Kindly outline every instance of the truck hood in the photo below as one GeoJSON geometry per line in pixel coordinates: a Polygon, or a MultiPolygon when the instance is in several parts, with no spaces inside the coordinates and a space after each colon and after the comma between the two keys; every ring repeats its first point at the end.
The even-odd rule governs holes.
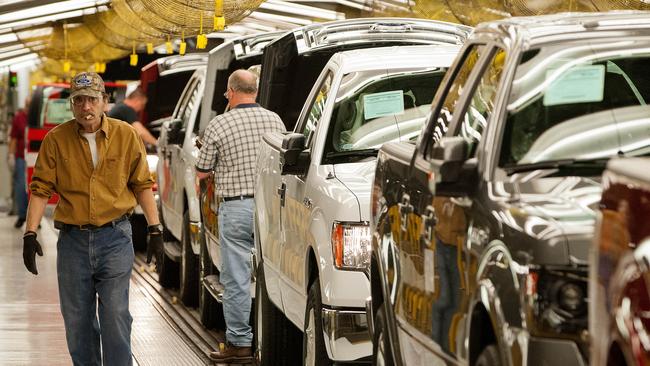
{"type": "Polygon", "coordinates": [[[594,233],[595,220],[602,191],[599,178],[587,177],[544,177],[533,179],[529,176],[520,178],[514,176],[510,182],[491,182],[493,197],[501,208],[493,214],[497,215],[506,232],[516,236],[523,234],[523,238],[509,239],[520,243],[519,249],[531,256],[531,260],[538,263],[577,264],[586,264],[594,233]]]}
{"type": "Polygon", "coordinates": [[[376,159],[355,163],[339,164],[334,166],[334,173],[336,177],[357,199],[359,206],[361,221],[369,221],[370,217],[370,204],[371,188],[373,183],[376,164],[376,159]]]}

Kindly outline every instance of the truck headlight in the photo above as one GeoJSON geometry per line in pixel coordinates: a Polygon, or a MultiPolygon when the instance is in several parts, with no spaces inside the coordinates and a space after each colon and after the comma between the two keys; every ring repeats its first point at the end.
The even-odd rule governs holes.
{"type": "Polygon", "coordinates": [[[548,332],[570,334],[578,334],[587,328],[587,310],[588,304],[587,283],[587,275],[586,268],[539,268],[530,272],[526,278],[527,297],[532,313],[531,325],[536,324],[535,329],[544,333],[548,332]]]}
{"type": "Polygon", "coordinates": [[[331,239],[335,266],[340,269],[353,270],[365,270],[368,266],[370,262],[370,231],[368,222],[347,223],[339,222],[334,222],[332,229],[331,239]]]}
{"type": "Polygon", "coordinates": [[[585,294],[582,288],[578,285],[574,283],[569,282],[561,286],[558,292],[558,301],[561,308],[572,313],[578,313],[582,308],[586,307],[585,294]]]}

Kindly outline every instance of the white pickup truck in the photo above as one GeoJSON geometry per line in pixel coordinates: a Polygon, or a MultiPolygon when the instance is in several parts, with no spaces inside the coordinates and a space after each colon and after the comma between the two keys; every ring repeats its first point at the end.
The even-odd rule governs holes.
{"type": "MultiPolygon", "coordinates": [[[[370,257],[369,204],[377,151],[384,142],[416,140],[438,86],[471,28],[439,22],[402,20],[380,21],[354,24],[355,38],[345,45],[341,34],[326,34],[326,28],[304,39],[339,39],[339,49],[359,48],[366,39],[366,48],[345,51],[334,54],[321,70],[296,120],[293,132],[266,134],[259,148],[255,202],[256,280],[256,358],[261,365],[297,364],[329,366],[332,362],[367,361],[372,351],[365,314],[365,299],[371,295],[367,269],[370,257]],[[410,42],[409,30],[419,29],[417,42],[410,42]],[[432,44],[427,46],[408,46],[414,43],[432,44]],[[392,40],[383,44],[379,39],[392,40]],[[433,35],[428,41],[425,34],[433,35]]],[[[291,61],[286,55],[282,64],[292,72],[283,74],[265,64],[267,57],[278,59],[274,46],[286,44],[280,39],[266,46],[262,70],[262,82],[275,78],[261,94],[262,104],[270,98],[290,98],[289,91],[273,85],[287,86],[304,79],[309,72],[304,61],[291,61]]],[[[284,110],[285,116],[291,114],[289,109],[284,110]]]]}

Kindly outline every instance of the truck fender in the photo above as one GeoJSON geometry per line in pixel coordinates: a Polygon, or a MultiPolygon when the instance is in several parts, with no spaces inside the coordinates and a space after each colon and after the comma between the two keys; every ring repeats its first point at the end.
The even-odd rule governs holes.
{"type": "MultiPolygon", "coordinates": [[[[184,187],[186,202],[189,214],[189,218],[190,224],[198,224],[200,230],[201,228],[201,208],[198,195],[195,187],[196,177],[196,173],[193,165],[186,165],[184,175],[184,187]]],[[[200,251],[200,231],[194,235],[191,235],[192,240],[191,241],[192,250],[195,255],[199,255],[200,251]]]]}
{"type": "MultiPolygon", "coordinates": [[[[322,210],[318,209],[312,212],[312,216],[310,220],[309,234],[309,241],[305,247],[304,260],[304,276],[303,289],[305,297],[309,290],[311,273],[315,270],[317,275],[320,276],[326,266],[333,266],[331,243],[324,238],[330,238],[330,234],[331,229],[325,219],[322,210]],[[311,268],[310,255],[312,251],[316,261],[317,268],[311,268]]],[[[324,303],[326,298],[323,292],[325,288],[321,283],[321,298],[324,303]]]]}
{"type": "MultiPolygon", "coordinates": [[[[519,264],[514,262],[507,246],[501,240],[494,240],[487,245],[480,258],[476,277],[477,289],[472,308],[472,314],[478,304],[482,305],[489,315],[500,352],[506,364],[525,364],[525,356],[527,352],[529,335],[524,329],[524,319],[522,319],[522,295],[518,272],[519,264]]],[[[468,324],[468,334],[470,338],[471,320],[468,324]]]]}

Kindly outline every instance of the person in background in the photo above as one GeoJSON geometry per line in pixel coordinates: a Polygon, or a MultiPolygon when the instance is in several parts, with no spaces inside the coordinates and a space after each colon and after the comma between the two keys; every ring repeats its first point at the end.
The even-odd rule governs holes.
{"type": "Polygon", "coordinates": [[[144,92],[140,86],[138,86],[129,94],[123,102],[119,102],[114,105],[107,114],[107,116],[113,118],[124,121],[132,125],[146,144],[157,145],[157,140],[142,123],[138,120],[140,112],[144,110],[147,102],[147,98],[144,92]]]}
{"type": "Polygon", "coordinates": [[[13,118],[12,123],[9,145],[8,164],[13,170],[13,198],[15,203],[16,211],[18,217],[14,225],[15,228],[20,228],[25,223],[28,203],[26,186],[25,157],[24,153],[25,147],[25,132],[27,124],[27,112],[30,101],[28,97],[25,102],[25,106],[17,111],[13,118]]]}
{"type": "Polygon", "coordinates": [[[36,254],[43,256],[43,250],[37,239],[37,227],[43,216],[49,197],[56,191],[60,198],[54,213],[54,226],[60,230],[57,245],[57,266],[60,306],[64,321],[68,348],[74,365],[115,366],[133,365],[130,340],[132,319],[129,309],[129,287],[134,258],[131,224],[128,218],[137,203],[141,206],[149,226],[148,263],[151,259],[152,249],[162,249],[162,231],[152,190],[153,181],[148,167],[144,145],[134,128],[126,123],[105,116],[104,109],[108,99],[102,78],[96,73],[84,72],[76,75],[71,82],[70,101],[74,119],[60,125],[48,132],[41,145],[30,186],[31,196],[28,207],[25,233],[23,237],[23,260],[28,271],[37,275],[36,254]]]}
{"type": "Polygon", "coordinates": [[[224,316],[226,324],[226,346],[210,354],[210,358],[218,363],[245,362],[252,360],[252,331],[249,322],[251,304],[250,289],[251,268],[250,257],[253,246],[253,215],[255,180],[255,163],[259,144],[265,133],[286,130],[278,115],[261,107],[256,103],[257,89],[257,76],[246,70],[237,70],[230,75],[225,96],[229,101],[230,110],[214,118],[206,128],[196,167],[198,179],[204,179],[214,172],[216,194],[221,198],[218,213],[219,237],[221,245],[222,267],[220,280],[224,286],[223,303],[224,316]]]}

